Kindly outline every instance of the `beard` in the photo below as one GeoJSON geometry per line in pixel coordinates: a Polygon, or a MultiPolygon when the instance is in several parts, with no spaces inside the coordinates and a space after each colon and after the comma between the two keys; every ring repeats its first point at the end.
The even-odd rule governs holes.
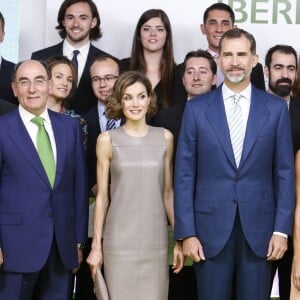
{"type": "Polygon", "coordinates": [[[239,83],[243,81],[250,76],[252,70],[251,68],[248,72],[244,69],[238,68],[239,69],[234,69],[237,70],[242,71],[242,74],[240,75],[236,75],[234,76],[230,75],[230,71],[234,71],[232,70],[231,70],[224,72],[224,77],[231,83],[235,83],[233,84],[239,83]]]}
{"type": "Polygon", "coordinates": [[[275,94],[281,97],[285,97],[289,96],[293,88],[293,83],[290,79],[286,78],[281,78],[283,79],[279,79],[274,83],[272,83],[271,78],[269,84],[269,89],[275,94]],[[283,83],[287,83],[283,85],[280,84],[283,83]]]}

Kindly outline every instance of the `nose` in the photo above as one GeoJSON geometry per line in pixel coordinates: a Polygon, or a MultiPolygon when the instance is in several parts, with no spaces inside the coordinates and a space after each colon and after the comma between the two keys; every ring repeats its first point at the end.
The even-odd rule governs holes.
{"type": "Polygon", "coordinates": [[[288,77],[288,70],[285,66],[283,69],[282,67],[282,76],[286,78],[288,77]]]}
{"type": "Polygon", "coordinates": [[[133,107],[134,106],[138,106],[138,101],[137,97],[134,97],[132,100],[133,107]]]}
{"type": "Polygon", "coordinates": [[[34,92],[36,91],[36,86],[34,82],[35,81],[30,81],[28,86],[29,92],[33,93],[34,92]]]}
{"type": "Polygon", "coordinates": [[[200,76],[199,71],[196,71],[193,76],[193,80],[196,81],[200,80],[200,76]]]}
{"type": "Polygon", "coordinates": [[[150,28],[150,35],[152,36],[156,35],[156,30],[152,28],[151,30],[150,28]]]}
{"type": "Polygon", "coordinates": [[[216,31],[218,32],[222,32],[223,31],[223,27],[222,24],[218,23],[217,23],[216,27],[216,31]]]}

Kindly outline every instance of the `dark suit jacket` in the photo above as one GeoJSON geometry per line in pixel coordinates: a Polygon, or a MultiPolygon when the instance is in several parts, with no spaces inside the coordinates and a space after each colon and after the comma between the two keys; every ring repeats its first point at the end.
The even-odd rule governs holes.
{"type": "Polygon", "coordinates": [[[252,251],[259,257],[266,257],[269,241],[274,231],[291,234],[292,230],[294,202],[294,169],[291,132],[289,115],[285,101],[268,93],[252,87],[251,102],[240,166],[236,167],[227,121],[222,94],[222,86],[213,91],[187,102],[184,111],[177,149],[175,172],[175,239],[191,236],[197,236],[202,244],[207,259],[219,254],[230,237],[238,209],[244,235],[252,251]]]}
{"type": "Polygon", "coordinates": [[[0,100],[0,116],[1,116],[14,109],[17,107],[16,105],[9,102],[5,100],[1,99],[0,100]]]}
{"type": "Polygon", "coordinates": [[[178,104],[171,107],[157,112],[153,118],[153,126],[159,127],[163,127],[171,131],[173,135],[174,139],[174,153],[173,158],[175,163],[176,152],[178,139],[180,130],[182,117],[184,108],[184,105],[182,105],[178,104]]]}
{"type": "MultiPolygon", "coordinates": [[[[73,97],[69,101],[69,108],[75,110],[75,112],[81,115],[85,114],[89,109],[97,103],[97,99],[94,94],[91,86],[90,67],[95,57],[100,56],[106,53],[92,45],[91,44],[89,51],[85,67],[84,68],[83,73],[75,93],[73,97]]],[[[63,41],[58,44],[38,51],[32,53],[31,58],[38,60],[44,60],[52,56],[59,55],[63,55],[63,41]]]]}
{"type": "MultiPolygon", "coordinates": [[[[183,63],[182,63],[178,65],[177,66],[175,73],[175,82],[173,87],[173,91],[172,96],[173,94],[172,104],[182,104],[186,102],[187,96],[184,86],[182,82],[182,78],[184,70],[183,67],[183,63]]],[[[263,69],[262,65],[259,63],[252,69],[251,76],[251,83],[257,88],[263,90],[265,90],[265,83],[263,69]]]]}
{"type": "Polygon", "coordinates": [[[59,253],[65,267],[71,271],[78,263],[76,244],[85,242],[87,236],[88,202],[86,164],[80,127],[78,120],[49,110],[49,114],[51,121],[57,149],[56,177],[53,189],[50,184],[35,147],[23,123],[18,110],[14,110],[0,118],[0,204],[0,243],[5,261],[1,268],[4,271],[23,273],[38,271],[43,267],[47,259],[54,237],[56,239],[59,253]]]}
{"type": "Polygon", "coordinates": [[[293,142],[293,144],[294,156],[296,153],[298,149],[299,151],[300,147],[300,100],[291,98],[289,106],[289,110],[291,122],[292,136],[293,142]]]}
{"type": "Polygon", "coordinates": [[[14,95],[11,87],[12,77],[12,72],[13,74],[15,64],[14,63],[9,61],[2,58],[2,61],[0,67],[0,98],[1,98],[14,104],[18,104],[18,100],[17,99],[14,95]]]}

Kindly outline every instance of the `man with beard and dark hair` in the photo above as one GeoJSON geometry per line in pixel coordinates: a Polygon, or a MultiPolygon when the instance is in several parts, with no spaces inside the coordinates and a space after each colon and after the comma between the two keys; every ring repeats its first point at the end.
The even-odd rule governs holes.
{"type": "MultiPolygon", "coordinates": [[[[288,45],[276,45],[269,49],[266,55],[265,62],[265,72],[268,82],[268,92],[278,96],[286,100],[289,110],[291,120],[291,124],[293,144],[294,156],[300,147],[300,99],[294,99],[291,95],[296,78],[298,65],[297,54],[294,48],[288,45]]],[[[273,279],[275,275],[277,269],[278,270],[279,282],[279,291],[281,300],[289,300],[291,287],[290,280],[293,255],[293,249],[292,238],[288,237],[288,249],[282,259],[273,262],[273,279]]]]}
{"type": "Polygon", "coordinates": [[[32,53],[31,59],[44,60],[52,56],[65,55],[73,62],[78,74],[78,85],[75,93],[69,101],[69,108],[74,109],[77,114],[84,114],[92,107],[97,104],[97,99],[92,90],[90,72],[89,72],[91,64],[95,57],[105,54],[107,54],[91,44],[91,41],[96,41],[102,37],[102,33],[100,27],[100,16],[96,4],[91,0],[65,0],[61,5],[58,12],[57,20],[58,24],[56,27],[63,41],[57,44],[41,50],[32,53]]]}

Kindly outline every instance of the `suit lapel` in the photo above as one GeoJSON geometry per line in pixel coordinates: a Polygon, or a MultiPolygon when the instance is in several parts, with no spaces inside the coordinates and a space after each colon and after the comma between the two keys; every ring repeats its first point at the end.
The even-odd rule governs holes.
{"type": "Polygon", "coordinates": [[[206,116],[209,123],[213,129],[229,161],[235,169],[236,167],[235,160],[234,158],[228,126],[226,117],[224,104],[222,94],[222,90],[220,86],[215,92],[210,93],[207,101],[208,105],[206,112],[206,116]]]}
{"type": "Polygon", "coordinates": [[[243,151],[241,159],[240,166],[241,167],[243,163],[246,159],[255,143],[258,136],[268,117],[269,112],[265,105],[265,98],[260,95],[258,90],[252,86],[252,91],[250,109],[249,114],[243,147],[243,151]]]}
{"type": "Polygon", "coordinates": [[[51,188],[48,178],[40,160],[38,153],[25,127],[17,109],[12,116],[12,122],[8,128],[8,134],[16,148],[19,150],[20,154],[24,156],[28,163],[48,186],[51,188]]]}
{"type": "Polygon", "coordinates": [[[48,110],[49,116],[51,120],[51,123],[55,140],[56,146],[57,157],[56,168],[56,175],[55,179],[54,188],[61,179],[63,172],[64,161],[66,148],[66,137],[67,133],[65,132],[64,123],[62,119],[58,120],[58,114],[48,110]]]}

